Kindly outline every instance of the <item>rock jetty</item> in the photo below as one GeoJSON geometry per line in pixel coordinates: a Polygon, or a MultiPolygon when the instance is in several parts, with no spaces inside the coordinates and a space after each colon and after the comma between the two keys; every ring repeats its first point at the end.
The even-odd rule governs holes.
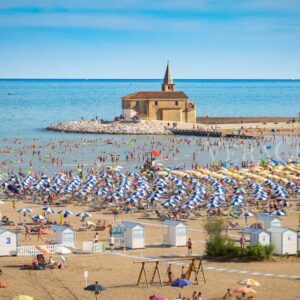
{"type": "Polygon", "coordinates": [[[136,122],[138,123],[130,122],[114,122],[106,124],[98,120],[83,120],[79,121],[75,121],[60,123],[47,127],[47,130],[62,132],[73,133],[101,134],[105,134],[138,135],[168,135],[172,134],[171,130],[165,128],[164,126],[150,122],[136,122]]]}

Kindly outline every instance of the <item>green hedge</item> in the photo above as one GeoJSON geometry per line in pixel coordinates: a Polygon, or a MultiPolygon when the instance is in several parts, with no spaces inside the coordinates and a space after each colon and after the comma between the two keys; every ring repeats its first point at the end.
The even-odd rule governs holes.
{"type": "Polygon", "coordinates": [[[218,257],[223,256],[221,257],[241,258],[245,257],[256,260],[261,260],[270,259],[274,250],[274,245],[262,245],[260,244],[248,246],[247,248],[243,248],[235,245],[233,240],[224,235],[218,235],[210,238],[206,243],[206,252],[207,256],[212,257],[218,257]]]}

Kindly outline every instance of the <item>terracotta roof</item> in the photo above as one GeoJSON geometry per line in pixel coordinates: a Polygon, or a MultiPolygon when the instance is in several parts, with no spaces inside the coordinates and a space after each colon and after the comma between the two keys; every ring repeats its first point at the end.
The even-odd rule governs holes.
{"type": "Polygon", "coordinates": [[[188,99],[187,95],[182,91],[172,92],[149,91],[141,91],[139,92],[138,92],[122,97],[123,100],[143,100],[154,99],[152,100],[159,99],[188,99]]]}
{"type": "Polygon", "coordinates": [[[195,106],[194,103],[190,102],[188,104],[188,108],[190,109],[194,109],[195,106]]]}

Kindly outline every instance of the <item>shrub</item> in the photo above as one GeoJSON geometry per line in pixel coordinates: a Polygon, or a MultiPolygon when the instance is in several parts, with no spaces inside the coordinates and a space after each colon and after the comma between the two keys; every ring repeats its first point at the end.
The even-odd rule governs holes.
{"type": "Polygon", "coordinates": [[[256,245],[252,245],[247,247],[247,256],[254,259],[259,260],[270,259],[272,256],[274,249],[274,245],[264,245],[258,244],[256,245]]]}
{"type": "Polygon", "coordinates": [[[222,217],[216,217],[207,221],[204,227],[207,233],[210,238],[213,237],[221,235],[225,231],[226,231],[228,226],[227,223],[226,219],[222,217]]]}
{"type": "Polygon", "coordinates": [[[227,237],[228,236],[221,235],[217,235],[215,236],[210,238],[206,243],[206,254],[211,257],[215,256],[224,256],[229,255],[227,254],[233,251],[231,250],[235,247],[234,245],[234,241],[227,237]]]}
{"type": "Polygon", "coordinates": [[[264,246],[265,250],[265,257],[266,259],[270,259],[272,256],[275,246],[272,244],[268,245],[266,245],[264,246]]]}

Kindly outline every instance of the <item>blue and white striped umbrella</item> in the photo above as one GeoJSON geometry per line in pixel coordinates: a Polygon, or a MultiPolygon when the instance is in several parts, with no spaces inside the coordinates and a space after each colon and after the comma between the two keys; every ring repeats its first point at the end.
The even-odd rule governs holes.
{"type": "Polygon", "coordinates": [[[287,214],[279,210],[276,210],[272,212],[272,215],[281,216],[283,216],[287,214]]]}
{"type": "Polygon", "coordinates": [[[180,208],[185,209],[195,209],[193,208],[195,207],[190,204],[185,204],[180,208]]]}
{"type": "Polygon", "coordinates": [[[37,215],[36,215],[31,219],[38,220],[45,220],[45,217],[39,214],[37,215]]]}
{"type": "Polygon", "coordinates": [[[294,189],[295,194],[296,193],[300,193],[300,186],[296,186],[294,189]]]}
{"type": "Polygon", "coordinates": [[[27,208],[24,208],[20,209],[16,212],[21,213],[31,213],[34,211],[31,209],[27,208]]]}
{"type": "Polygon", "coordinates": [[[90,213],[86,212],[83,212],[76,214],[76,217],[79,217],[88,218],[92,216],[90,213]]]}
{"type": "Polygon", "coordinates": [[[164,203],[163,206],[173,208],[177,206],[173,203],[168,201],[164,203]]]}
{"type": "Polygon", "coordinates": [[[73,212],[69,210],[62,210],[58,212],[58,214],[71,215],[73,215],[73,212]]]}
{"type": "Polygon", "coordinates": [[[175,190],[173,193],[176,195],[182,195],[186,194],[186,191],[184,190],[175,190]]]}
{"type": "Polygon", "coordinates": [[[208,208],[217,208],[220,206],[216,203],[210,202],[211,203],[207,203],[205,206],[208,208]]]}
{"type": "Polygon", "coordinates": [[[53,208],[47,207],[43,207],[42,210],[50,214],[55,214],[56,212],[53,208]]]}

